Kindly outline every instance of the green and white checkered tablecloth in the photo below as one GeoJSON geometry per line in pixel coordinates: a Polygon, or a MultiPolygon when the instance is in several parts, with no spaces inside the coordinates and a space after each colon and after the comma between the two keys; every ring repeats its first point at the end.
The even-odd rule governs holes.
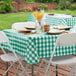
{"type": "Polygon", "coordinates": [[[76,23],[76,17],[71,17],[73,18],[66,18],[64,19],[67,23],[68,26],[72,26],[73,27],[76,23]]]}
{"type": "Polygon", "coordinates": [[[76,17],[67,17],[69,18],[65,17],[66,18],[62,17],[63,18],[59,17],[47,16],[46,17],[47,24],[54,26],[63,25],[72,26],[73,27],[76,23],[76,17]]]}
{"type": "MultiPolygon", "coordinates": [[[[73,27],[76,23],[76,17],[59,17],[55,16],[57,17],[53,16],[45,15],[45,18],[42,19],[42,21],[46,21],[46,25],[47,24],[54,26],[63,25],[72,26],[73,27]]],[[[33,14],[30,14],[28,18],[28,22],[29,21],[35,22],[36,20],[33,14]]]]}
{"type": "MultiPolygon", "coordinates": [[[[22,34],[16,31],[17,30],[13,30],[9,29],[11,30],[4,30],[5,33],[9,39],[11,46],[12,44],[13,49],[15,49],[16,53],[18,53],[20,55],[25,57],[25,61],[29,64],[32,65],[37,64],[40,60],[40,58],[49,58],[50,57],[54,47],[56,41],[58,36],[61,36],[59,35],[52,35],[42,34],[44,33],[40,34],[34,34],[28,35],[22,34]]],[[[56,51],[54,56],[60,56],[71,55],[76,54],[76,45],[72,45],[74,46],[57,46],[56,51]]],[[[10,49],[8,45],[7,44],[3,44],[1,45],[5,47],[4,48],[10,51],[10,49]]]]}
{"type": "Polygon", "coordinates": [[[36,19],[33,14],[34,13],[30,14],[27,21],[30,22],[35,22],[36,20],[36,19]]]}

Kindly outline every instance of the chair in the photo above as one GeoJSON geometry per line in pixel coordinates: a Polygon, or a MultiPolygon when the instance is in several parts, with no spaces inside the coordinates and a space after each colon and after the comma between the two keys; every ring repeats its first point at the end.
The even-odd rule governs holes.
{"type": "Polygon", "coordinates": [[[22,71],[21,76],[23,76],[26,72],[27,76],[29,76],[29,75],[22,64],[22,62],[24,59],[24,57],[20,56],[15,53],[15,50],[13,50],[12,46],[11,46],[7,37],[4,32],[0,31],[0,47],[2,50],[4,54],[0,55],[1,60],[6,61],[4,62],[9,62],[11,64],[8,68],[4,73],[3,76],[5,76],[7,72],[8,72],[11,67],[13,67],[14,68],[16,72],[15,76],[16,76],[17,73],[18,75],[19,76],[20,74],[18,72],[19,67],[21,66],[22,67],[22,71]],[[12,52],[13,53],[6,53],[6,52],[3,48],[2,43],[7,43],[10,48],[12,52]],[[19,66],[17,68],[17,70],[13,64],[15,63],[15,62],[19,62],[19,66]]]}
{"type": "Polygon", "coordinates": [[[72,17],[70,18],[66,18],[65,21],[66,21],[68,26],[74,27],[74,26],[76,23],[76,17],[72,17]]]}
{"type": "Polygon", "coordinates": [[[12,26],[12,29],[25,29],[26,26],[35,26],[36,23],[34,22],[16,22],[18,23],[14,23],[12,26]]]}
{"type": "Polygon", "coordinates": [[[55,17],[51,16],[46,16],[46,24],[48,24],[52,26],[65,25],[67,25],[67,23],[64,18],[55,17]]]}
{"type": "Polygon", "coordinates": [[[76,23],[71,30],[71,34],[72,32],[75,33],[76,33],[76,23]]]}
{"type": "MultiPolygon", "coordinates": [[[[12,29],[26,29],[23,27],[30,26],[35,26],[37,24],[34,22],[16,22],[18,23],[14,23],[12,26],[12,29]]],[[[38,68],[37,70],[36,68],[37,73],[41,68],[41,64],[42,66],[43,61],[42,61],[38,68]]],[[[29,71],[29,73],[30,73],[30,72],[29,71]]]]}
{"type": "MultiPolygon", "coordinates": [[[[56,46],[71,46],[76,44],[76,33],[71,33],[67,34],[64,34],[60,36],[57,40],[53,51],[50,59],[46,59],[48,62],[48,67],[47,65],[45,76],[47,75],[49,68],[50,70],[50,65],[52,65],[56,66],[56,70],[55,68],[56,72],[56,76],[58,76],[58,72],[57,65],[65,65],[66,66],[76,64],[76,57],[71,55],[72,56],[66,56],[54,57],[56,46]]],[[[52,74],[53,70],[51,68],[51,76],[52,76],[52,74]]],[[[74,68],[73,66],[70,72],[72,72],[73,67],[74,68]]],[[[69,74],[68,76],[70,76],[69,74]]],[[[75,74],[75,76],[76,76],[76,75],[75,74]]]]}

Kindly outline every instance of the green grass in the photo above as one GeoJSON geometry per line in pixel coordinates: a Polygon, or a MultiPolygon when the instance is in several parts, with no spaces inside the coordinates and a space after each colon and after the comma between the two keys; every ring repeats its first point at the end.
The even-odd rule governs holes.
{"type": "MultiPolygon", "coordinates": [[[[0,30],[9,29],[10,29],[13,23],[20,22],[26,22],[30,13],[11,13],[9,14],[0,14],[0,30]]],[[[63,11],[58,10],[54,11],[50,11],[46,13],[54,13],[67,14],[76,15],[76,11],[63,11]]]]}
{"type": "Polygon", "coordinates": [[[55,11],[48,11],[48,13],[54,13],[65,14],[76,15],[76,10],[74,11],[66,10],[60,11],[62,10],[57,10],[55,11]]]}
{"type": "Polygon", "coordinates": [[[13,23],[20,22],[26,22],[28,17],[30,13],[13,13],[9,14],[0,14],[0,30],[6,29],[10,29],[13,23]]]}

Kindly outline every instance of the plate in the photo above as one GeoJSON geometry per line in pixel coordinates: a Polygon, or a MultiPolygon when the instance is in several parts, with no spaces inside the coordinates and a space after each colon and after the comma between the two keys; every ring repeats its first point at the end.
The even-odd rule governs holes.
{"type": "Polygon", "coordinates": [[[54,14],[53,14],[49,14],[47,15],[54,16],[54,14]]]}
{"type": "Polygon", "coordinates": [[[25,33],[27,32],[22,32],[20,33],[27,34],[39,34],[37,32],[33,32],[25,33]]]}
{"type": "Polygon", "coordinates": [[[22,29],[15,29],[21,33],[26,34],[38,34],[36,30],[32,30],[22,29]]]}
{"type": "Polygon", "coordinates": [[[52,35],[60,34],[66,31],[64,30],[57,30],[55,31],[50,31],[46,33],[52,35]]]}
{"type": "Polygon", "coordinates": [[[70,30],[72,28],[68,26],[69,27],[65,26],[67,27],[60,27],[57,29],[64,30],[70,30]]]}
{"type": "Polygon", "coordinates": [[[31,30],[35,30],[37,28],[34,26],[28,26],[24,28],[31,30]]]}
{"type": "Polygon", "coordinates": [[[31,31],[32,30],[22,29],[15,29],[18,31],[24,33],[30,33],[31,31]]]}
{"type": "Polygon", "coordinates": [[[76,15],[72,15],[72,17],[76,17],[76,15]]]}
{"type": "Polygon", "coordinates": [[[70,30],[72,28],[70,26],[66,26],[60,25],[56,27],[56,29],[63,30],[70,30]]]}

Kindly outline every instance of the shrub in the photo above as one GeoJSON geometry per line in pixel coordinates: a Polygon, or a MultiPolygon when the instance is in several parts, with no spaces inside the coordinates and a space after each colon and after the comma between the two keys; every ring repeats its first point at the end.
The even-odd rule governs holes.
{"type": "Polygon", "coordinates": [[[29,8],[20,8],[19,11],[22,12],[30,12],[33,11],[29,8]]]}
{"type": "Polygon", "coordinates": [[[65,6],[66,2],[65,0],[59,0],[58,9],[62,10],[66,9],[66,4],[65,6]]]}
{"type": "Polygon", "coordinates": [[[48,10],[48,5],[43,4],[39,6],[39,10],[40,9],[48,10]]]}
{"type": "Polygon", "coordinates": [[[2,5],[1,9],[6,11],[7,12],[12,12],[13,11],[13,7],[7,4],[6,5],[2,5]]]}
{"type": "Polygon", "coordinates": [[[71,5],[69,9],[72,10],[76,10],[76,5],[71,5]]]}
{"type": "Polygon", "coordinates": [[[25,8],[20,8],[19,11],[21,12],[25,12],[25,8]]]}
{"type": "Polygon", "coordinates": [[[59,0],[58,9],[62,10],[69,9],[71,5],[71,2],[68,0],[59,0]]]}
{"type": "Polygon", "coordinates": [[[60,4],[59,4],[57,8],[57,9],[61,10],[65,10],[66,8],[64,5],[60,4]]]}
{"type": "Polygon", "coordinates": [[[6,12],[3,8],[2,10],[2,6],[0,6],[0,13],[5,13],[6,12]]]}
{"type": "Polygon", "coordinates": [[[25,8],[25,11],[30,12],[32,12],[32,9],[28,8],[25,8]]]}
{"type": "Polygon", "coordinates": [[[13,8],[11,4],[13,2],[10,0],[4,0],[3,3],[2,7],[1,5],[1,10],[7,12],[12,12],[13,10],[13,8]]]}
{"type": "Polygon", "coordinates": [[[69,9],[71,5],[71,2],[70,1],[66,1],[66,5],[65,5],[67,9],[69,9]]]}

